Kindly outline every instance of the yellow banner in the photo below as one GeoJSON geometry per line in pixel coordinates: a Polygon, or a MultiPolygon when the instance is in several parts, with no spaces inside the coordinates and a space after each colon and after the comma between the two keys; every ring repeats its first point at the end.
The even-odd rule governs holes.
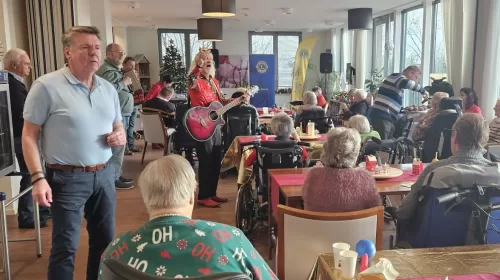
{"type": "Polygon", "coordinates": [[[308,64],[316,41],[316,36],[312,36],[304,39],[302,41],[299,45],[296,55],[294,65],[293,77],[292,88],[292,101],[298,100],[302,100],[302,96],[304,92],[304,85],[308,68],[308,64]]]}

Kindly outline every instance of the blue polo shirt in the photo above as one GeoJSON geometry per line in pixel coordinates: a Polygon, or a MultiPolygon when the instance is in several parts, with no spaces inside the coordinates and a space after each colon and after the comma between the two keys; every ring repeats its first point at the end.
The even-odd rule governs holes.
{"type": "Polygon", "coordinates": [[[76,79],[66,66],[59,70],[40,77],[33,84],[26,100],[23,116],[25,120],[41,126],[41,149],[44,160],[49,164],[57,164],[79,166],[91,166],[106,163],[112,155],[111,149],[106,140],[106,135],[113,131],[113,123],[121,121],[121,115],[120,106],[116,89],[108,82],[96,75],[93,78],[93,88],[90,92],[88,87],[76,79]]]}

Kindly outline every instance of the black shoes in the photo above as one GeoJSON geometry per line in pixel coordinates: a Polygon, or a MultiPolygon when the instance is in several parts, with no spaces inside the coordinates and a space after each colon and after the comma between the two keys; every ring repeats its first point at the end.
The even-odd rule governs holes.
{"type": "MultiPolygon", "coordinates": [[[[35,229],[35,227],[34,220],[33,222],[21,223],[18,224],[19,229],[35,229]]],[[[48,226],[48,221],[40,221],[40,228],[44,228],[48,226]]]]}
{"type": "Polygon", "coordinates": [[[134,182],[134,181],[133,179],[129,179],[122,176],[119,177],[119,181],[120,181],[124,183],[130,184],[134,182]]]}
{"type": "Polygon", "coordinates": [[[130,149],[127,149],[131,152],[142,152],[142,149],[135,147],[134,147],[130,149]]]}

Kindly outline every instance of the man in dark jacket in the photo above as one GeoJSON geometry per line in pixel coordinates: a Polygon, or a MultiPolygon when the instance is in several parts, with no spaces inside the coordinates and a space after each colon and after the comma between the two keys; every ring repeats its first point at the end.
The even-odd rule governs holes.
{"type": "Polygon", "coordinates": [[[367,101],[366,102],[367,93],[363,90],[358,89],[354,93],[352,97],[352,103],[349,109],[345,103],[341,103],[340,106],[344,111],[343,115],[343,119],[345,120],[349,120],[349,118],[355,115],[366,115],[367,111],[368,111],[369,105],[367,101]]]}
{"type": "MultiPolygon", "coordinates": [[[[3,61],[4,67],[8,72],[8,78],[10,98],[15,149],[17,161],[21,172],[27,174],[22,176],[20,184],[20,193],[31,186],[31,178],[23,156],[22,143],[21,139],[24,121],[23,116],[24,105],[28,92],[24,83],[24,78],[29,76],[31,69],[30,58],[24,50],[14,48],[8,51],[5,55],[3,61]]],[[[18,226],[22,229],[34,229],[34,218],[31,191],[19,198],[18,209],[18,226]]],[[[40,207],[40,227],[46,227],[49,216],[49,209],[45,207],[40,207]]]]}

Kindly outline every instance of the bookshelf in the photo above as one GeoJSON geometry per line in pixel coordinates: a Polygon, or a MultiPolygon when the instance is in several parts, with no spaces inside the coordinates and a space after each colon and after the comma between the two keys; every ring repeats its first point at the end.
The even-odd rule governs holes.
{"type": "Polygon", "coordinates": [[[146,56],[143,54],[139,54],[134,57],[136,64],[136,70],[138,74],[140,82],[145,93],[146,92],[147,92],[151,86],[150,67],[150,63],[146,56]]]}

